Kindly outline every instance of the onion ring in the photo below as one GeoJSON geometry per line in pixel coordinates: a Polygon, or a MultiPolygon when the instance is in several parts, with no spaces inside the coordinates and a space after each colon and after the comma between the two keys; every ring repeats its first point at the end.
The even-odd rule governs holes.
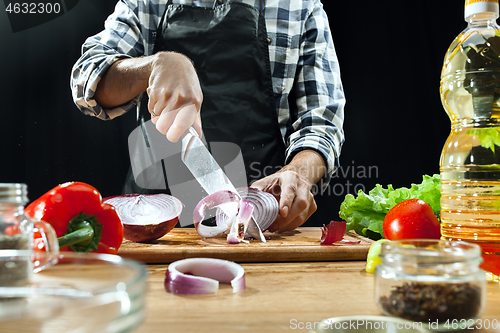
{"type": "Polygon", "coordinates": [[[244,269],[237,263],[225,260],[210,258],[190,258],[174,262],[169,265],[166,274],[164,284],[166,291],[173,294],[191,295],[216,294],[219,287],[219,282],[224,283],[230,283],[233,289],[233,293],[239,292],[245,288],[245,276],[244,269]]]}
{"type": "MultiPolygon", "coordinates": [[[[275,197],[271,194],[254,188],[245,187],[241,187],[236,189],[242,200],[246,200],[254,205],[254,210],[252,216],[259,230],[252,232],[252,234],[246,233],[245,237],[254,237],[265,241],[265,238],[256,236],[256,234],[266,231],[271,224],[275,221],[279,213],[279,205],[275,197]]],[[[217,225],[227,224],[227,215],[220,209],[218,209],[216,216],[217,225]]]]}
{"type": "MultiPolygon", "coordinates": [[[[193,216],[194,224],[197,231],[200,236],[209,238],[217,236],[231,229],[232,224],[237,223],[237,216],[227,216],[220,207],[220,205],[230,203],[237,204],[239,209],[242,200],[245,200],[252,204],[254,209],[249,223],[247,224],[248,228],[245,237],[254,237],[265,242],[265,238],[262,233],[272,224],[278,215],[279,211],[279,206],[275,197],[269,193],[254,188],[243,187],[236,189],[238,193],[225,190],[216,192],[206,197],[199,202],[194,211],[193,216]],[[201,223],[205,216],[205,209],[210,208],[218,207],[216,214],[216,226],[206,226],[201,223]]],[[[232,242],[235,240],[231,238],[232,242]]]]}
{"type": "Polygon", "coordinates": [[[234,216],[223,224],[217,224],[217,226],[213,227],[206,226],[201,223],[204,219],[205,215],[205,210],[214,208],[227,203],[233,203],[238,204],[241,199],[238,194],[231,191],[223,190],[214,193],[206,197],[199,202],[195,208],[193,214],[194,225],[197,231],[200,236],[209,238],[217,236],[225,232],[230,229],[233,219],[234,221],[236,216],[234,216]]]}

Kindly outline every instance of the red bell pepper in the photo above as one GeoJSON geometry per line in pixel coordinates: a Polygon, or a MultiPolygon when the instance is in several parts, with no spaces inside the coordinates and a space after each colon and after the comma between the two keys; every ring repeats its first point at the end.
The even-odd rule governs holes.
{"type": "MultiPolygon", "coordinates": [[[[30,217],[47,222],[53,227],[58,238],[61,251],[66,251],[70,249],[76,252],[94,252],[116,254],[123,240],[123,227],[120,219],[113,206],[102,202],[101,194],[93,187],[83,182],[69,182],[57,186],[26,207],[25,214],[30,217]]],[[[39,243],[36,238],[35,244],[39,243]]],[[[42,244],[39,248],[43,248],[42,244]]]]}

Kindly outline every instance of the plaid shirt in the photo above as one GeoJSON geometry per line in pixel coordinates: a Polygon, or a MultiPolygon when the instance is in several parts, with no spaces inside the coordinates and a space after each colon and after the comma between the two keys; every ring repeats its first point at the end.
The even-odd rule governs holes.
{"type": "MultiPolygon", "coordinates": [[[[270,38],[269,52],[276,109],[281,132],[286,148],[287,163],[294,154],[303,149],[313,149],[321,153],[327,163],[327,172],[323,178],[323,189],[326,187],[338,163],[341,148],[344,138],[342,127],[343,123],[345,99],[340,76],[340,72],[327,17],[320,0],[267,0],[264,12],[268,37],[270,38]]],[[[71,82],[73,98],[78,108],[85,114],[108,120],[121,115],[137,105],[140,95],[127,104],[114,109],[105,110],[97,104],[93,97],[98,83],[104,72],[117,60],[129,57],[147,56],[152,54],[159,23],[166,8],[167,0],[122,0],[117,3],[114,13],[105,21],[105,30],[87,39],[82,48],[82,55],[73,68],[71,82]]],[[[215,0],[173,0],[174,4],[180,3],[198,6],[212,6],[215,0]]],[[[259,8],[262,0],[239,0],[259,8]]]]}

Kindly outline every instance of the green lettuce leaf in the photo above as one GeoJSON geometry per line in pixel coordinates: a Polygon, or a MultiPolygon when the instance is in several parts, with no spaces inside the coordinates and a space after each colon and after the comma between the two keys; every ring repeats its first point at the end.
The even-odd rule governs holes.
{"type": "Polygon", "coordinates": [[[392,185],[388,185],[385,189],[379,183],[367,194],[360,190],[355,198],[352,194],[347,194],[341,205],[339,215],[344,220],[347,222],[347,230],[353,230],[360,235],[375,239],[383,238],[383,220],[390,209],[400,202],[409,199],[417,198],[427,202],[432,208],[435,214],[439,216],[441,195],[440,188],[441,182],[439,173],[432,176],[424,175],[421,184],[412,184],[410,188],[405,187],[394,189],[392,185]]]}
{"type": "Polygon", "coordinates": [[[500,127],[494,127],[492,128],[479,128],[475,129],[467,130],[466,134],[472,136],[477,137],[479,140],[482,147],[487,149],[491,149],[492,152],[495,153],[495,145],[500,146],[500,127]]]}

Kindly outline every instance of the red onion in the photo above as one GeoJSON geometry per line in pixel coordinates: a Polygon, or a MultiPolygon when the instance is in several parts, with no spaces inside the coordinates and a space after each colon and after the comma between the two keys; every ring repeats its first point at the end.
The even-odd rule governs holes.
{"type": "MultiPolygon", "coordinates": [[[[275,197],[269,193],[254,188],[242,187],[237,189],[238,194],[242,200],[246,200],[254,205],[254,210],[252,216],[255,221],[263,232],[272,224],[278,215],[279,211],[278,203],[275,197]]],[[[225,224],[228,218],[223,211],[219,209],[217,212],[217,224],[225,224]]]]}
{"type": "MultiPolygon", "coordinates": [[[[239,209],[241,205],[241,201],[244,200],[254,206],[251,218],[248,223],[245,237],[254,237],[265,242],[265,239],[262,233],[272,224],[278,215],[279,209],[278,203],[275,197],[269,193],[252,188],[243,187],[237,189],[237,193],[225,190],[214,193],[201,200],[196,207],[193,216],[195,228],[200,236],[205,237],[214,237],[228,231],[237,220],[236,216],[227,216],[220,207],[223,204],[232,203],[237,204],[239,209]],[[214,208],[218,207],[216,215],[216,226],[211,227],[202,224],[205,214],[205,210],[214,208]]],[[[234,241],[234,237],[229,240],[234,241]]]]}
{"type": "Polygon", "coordinates": [[[114,206],[121,220],[124,227],[124,238],[136,242],[148,242],[162,237],[174,228],[182,211],[183,207],[182,203],[175,197],[165,194],[152,194],[148,195],[136,194],[130,194],[105,198],[103,201],[114,206]]]}
{"type": "Polygon", "coordinates": [[[341,242],[349,244],[358,244],[362,241],[350,241],[344,238],[344,235],[346,231],[346,221],[331,221],[328,226],[323,225],[322,230],[321,245],[331,245],[336,242],[341,242]]]}
{"type": "Polygon", "coordinates": [[[248,201],[254,205],[253,217],[261,230],[266,231],[269,226],[274,222],[278,215],[279,211],[279,206],[278,202],[275,197],[271,194],[254,188],[246,188],[237,188],[237,192],[240,194],[241,198],[248,201]]]}
{"type": "Polygon", "coordinates": [[[346,229],[346,222],[342,221],[343,222],[335,221],[331,221],[328,226],[323,225],[322,230],[321,246],[322,245],[330,245],[343,239],[346,229]]]}
{"type": "Polygon", "coordinates": [[[226,221],[226,223],[218,223],[221,221],[217,221],[217,226],[213,227],[207,226],[200,223],[204,220],[205,214],[205,210],[214,208],[224,204],[231,203],[238,204],[240,200],[239,194],[225,190],[216,192],[206,197],[199,202],[195,208],[193,215],[194,225],[199,235],[203,237],[215,237],[225,232],[230,229],[232,222],[237,216],[234,216],[226,221]]]}
{"type": "Polygon", "coordinates": [[[254,205],[246,200],[240,200],[240,206],[236,221],[232,224],[231,231],[228,235],[227,239],[229,243],[234,244],[241,242],[245,242],[244,238],[254,209],[254,205]]]}
{"type": "Polygon", "coordinates": [[[230,283],[234,293],[241,291],[245,288],[245,277],[244,270],[240,265],[230,261],[210,258],[192,258],[180,260],[172,263],[168,266],[165,278],[164,285],[167,292],[174,294],[192,295],[209,294],[216,294],[220,283],[230,283]]]}

